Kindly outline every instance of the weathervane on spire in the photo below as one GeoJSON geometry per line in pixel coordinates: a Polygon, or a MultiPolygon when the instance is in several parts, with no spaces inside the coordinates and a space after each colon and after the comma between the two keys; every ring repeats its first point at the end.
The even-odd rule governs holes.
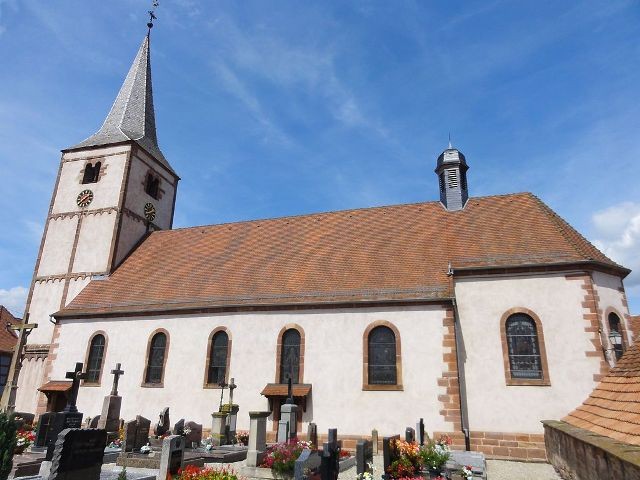
{"type": "Polygon", "coordinates": [[[159,0],[153,0],[152,5],[152,9],[148,11],[149,17],[149,22],[147,23],[148,31],[148,36],[150,33],[151,29],[153,26],[153,21],[157,18],[155,14],[155,10],[159,5],[159,0]]]}

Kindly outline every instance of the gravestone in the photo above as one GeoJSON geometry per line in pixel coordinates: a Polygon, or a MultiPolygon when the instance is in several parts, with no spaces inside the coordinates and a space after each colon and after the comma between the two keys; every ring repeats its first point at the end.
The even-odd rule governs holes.
{"type": "Polygon", "coordinates": [[[23,429],[25,425],[31,427],[33,424],[35,417],[35,415],[31,413],[21,412],[14,412],[14,421],[16,425],[17,430],[23,429]]]}
{"type": "Polygon", "coordinates": [[[339,462],[340,458],[341,442],[337,441],[337,429],[329,429],[328,434],[328,442],[323,443],[323,449],[321,458],[320,471],[321,480],[337,480],[339,472],[339,462]]]}
{"type": "Polygon", "coordinates": [[[212,444],[214,446],[220,446],[226,444],[226,419],[228,414],[225,412],[213,412],[212,415],[212,428],[211,432],[212,444]]]}
{"type": "Polygon", "coordinates": [[[184,433],[185,422],[184,417],[177,422],[176,423],[173,428],[173,435],[183,435],[184,433]]]}
{"type": "Polygon", "coordinates": [[[55,443],[48,480],[99,480],[107,438],[106,430],[98,429],[65,429],[59,435],[55,443]]]}
{"type": "Polygon", "coordinates": [[[318,447],[317,426],[315,423],[309,423],[308,428],[307,436],[307,440],[310,442],[312,450],[316,450],[318,447]]]}
{"type": "Polygon", "coordinates": [[[81,428],[83,414],[77,411],[76,404],[80,380],[86,378],[86,374],[82,372],[83,364],[77,361],[74,371],[66,372],[65,378],[72,379],[72,385],[69,394],[68,402],[64,410],[55,414],[50,423],[45,444],[47,448],[46,460],[51,461],[53,457],[55,444],[59,433],[68,428],[81,428]]]}
{"type": "Polygon", "coordinates": [[[136,418],[136,433],[135,437],[134,450],[137,451],[143,446],[147,445],[149,442],[149,434],[151,425],[151,421],[139,415],[136,418]]]}
{"type": "Polygon", "coordinates": [[[94,417],[93,417],[88,424],[88,428],[93,429],[94,429],[98,428],[98,424],[100,420],[101,416],[102,415],[98,415],[94,417]]]}
{"type": "Polygon", "coordinates": [[[356,445],[356,471],[358,476],[367,472],[373,473],[372,471],[373,453],[373,449],[372,442],[365,440],[359,440],[356,445]]]}
{"type": "Polygon", "coordinates": [[[386,473],[391,463],[399,458],[399,454],[397,448],[397,444],[396,442],[400,440],[400,435],[395,435],[393,436],[387,436],[383,437],[383,474],[384,478],[389,478],[387,473],[386,473]]]}
{"type": "Polygon", "coordinates": [[[415,442],[415,431],[413,428],[409,427],[407,427],[405,431],[405,441],[409,443],[411,443],[415,442]]]}
{"type": "Polygon", "coordinates": [[[202,433],[203,429],[202,425],[192,421],[190,421],[185,424],[185,439],[187,447],[192,447],[195,442],[199,446],[202,440],[202,433]]]}
{"type": "Polygon", "coordinates": [[[34,445],[39,448],[45,447],[47,434],[52,419],[55,413],[51,412],[47,412],[40,415],[34,445]]]}
{"type": "Polygon", "coordinates": [[[167,478],[172,478],[172,476],[177,474],[182,467],[183,463],[184,449],[185,444],[183,436],[171,435],[163,439],[158,478],[163,480],[167,478]]]}
{"type": "Polygon", "coordinates": [[[304,449],[294,464],[294,480],[303,480],[314,477],[316,475],[321,463],[321,458],[317,452],[309,449],[304,449]]]}
{"type": "Polygon", "coordinates": [[[261,464],[266,450],[266,421],[271,412],[249,411],[250,421],[250,427],[248,445],[248,450],[246,460],[246,465],[250,467],[256,467],[261,464]]]}
{"type": "Polygon", "coordinates": [[[107,430],[109,437],[113,437],[118,434],[120,423],[120,414],[122,398],[117,392],[119,377],[125,373],[121,368],[121,364],[117,363],[115,369],[110,371],[114,376],[111,393],[104,397],[103,405],[99,421],[97,427],[107,430]]]}
{"type": "Polygon", "coordinates": [[[373,429],[372,432],[372,442],[374,455],[378,455],[379,451],[378,440],[378,433],[377,429],[373,429]]]}
{"type": "Polygon", "coordinates": [[[424,423],[423,418],[420,418],[419,422],[417,422],[416,427],[416,440],[419,445],[423,446],[425,443],[425,434],[424,423]]]}
{"type": "Polygon", "coordinates": [[[285,443],[289,441],[289,434],[290,436],[289,427],[289,422],[288,422],[284,420],[280,420],[278,423],[277,438],[277,442],[280,443],[285,443]]]}
{"type": "Polygon", "coordinates": [[[126,453],[134,450],[136,443],[137,427],[137,423],[136,419],[131,421],[125,422],[124,427],[124,434],[123,449],[126,453]]]}
{"type": "Polygon", "coordinates": [[[165,407],[159,415],[159,420],[154,429],[154,434],[157,436],[161,436],[170,431],[170,424],[169,407],[165,407]]]}

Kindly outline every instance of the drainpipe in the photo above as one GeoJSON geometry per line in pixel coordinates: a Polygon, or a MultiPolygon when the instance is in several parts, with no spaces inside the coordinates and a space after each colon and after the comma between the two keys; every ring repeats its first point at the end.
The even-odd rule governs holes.
{"type": "Polygon", "coordinates": [[[466,451],[470,451],[471,449],[466,390],[465,374],[464,369],[464,362],[460,355],[464,346],[462,340],[462,333],[458,308],[455,291],[454,271],[450,262],[447,274],[450,279],[452,296],[451,298],[454,314],[454,332],[456,351],[457,376],[459,387],[461,425],[465,440],[465,447],[466,451]]]}

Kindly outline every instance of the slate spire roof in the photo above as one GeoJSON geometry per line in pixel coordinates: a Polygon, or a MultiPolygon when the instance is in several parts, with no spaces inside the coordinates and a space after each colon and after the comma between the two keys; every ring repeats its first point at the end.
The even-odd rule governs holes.
{"type": "Polygon", "coordinates": [[[175,173],[162,153],[158,145],[153,100],[150,55],[150,36],[146,34],[142,43],[120,90],[104,122],[99,130],[88,138],[65,150],[74,150],[79,148],[100,146],[133,140],[173,173],[175,173]]]}

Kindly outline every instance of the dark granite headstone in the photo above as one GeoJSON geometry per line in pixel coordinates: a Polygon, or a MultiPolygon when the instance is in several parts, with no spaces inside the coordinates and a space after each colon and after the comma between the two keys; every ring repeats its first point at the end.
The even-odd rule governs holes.
{"type": "Polygon", "coordinates": [[[137,423],[136,419],[131,421],[125,422],[124,427],[124,451],[129,452],[134,450],[136,444],[137,428],[137,423]]]}
{"type": "Polygon", "coordinates": [[[190,421],[185,424],[185,432],[184,434],[187,447],[191,447],[195,442],[199,446],[202,440],[203,425],[190,421]]]}
{"type": "Polygon", "coordinates": [[[101,415],[96,415],[98,416],[93,417],[89,423],[88,428],[92,429],[96,429],[98,426],[99,420],[100,422],[101,415]]]}
{"type": "Polygon", "coordinates": [[[19,430],[23,429],[25,426],[31,427],[35,418],[34,414],[23,412],[14,412],[14,421],[16,424],[16,428],[19,430]]]}
{"type": "Polygon", "coordinates": [[[170,425],[169,407],[165,407],[162,411],[159,416],[159,420],[154,429],[154,434],[157,436],[161,436],[170,431],[171,426],[170,425]]]}
{"type": "Polygon", "coordinates": [[[308,449],[304,449],[294,464],[294,480],[306,480],[310,478],[316,477],[321,463],[321,458],[317,452],[308,449]]]}
{"type": "Polygon", "coordinates": [[[183,418],[176,422],[176,423],[173,428],[173,435],[183,435],[184,433],[185,419],[183,418]]]}
{"type": "Polygon", "coordinates": [[[387,473],[386,473],[391,463],[399,458],[396,442],[400,440],[400,436],[398,435],[393,436],[383,437],[383,475],[384,479],[389,478],[387,473]]]}
{"type": "Polygon", "coordinates": [[[139,450],[141,447],[147,445],[149,442],[149,433],[151,424],[150,420],[138,415],[136,418],[136,424],[137,424],[134,448],[135,451],[139,450]]]}
{"type": "Polygon", "coordinates": [[[51,412],[47,412],[40,415],[34,445],[40,448],[44,447],[46,444],[47,432],[49,428],[52,419],[55,413],[51,412]]]}
{"type": "Polygon", "coordinates": [[[313,450],[317,449],[318,445],[317,429],[317,425],[314,423],[309,423],[308,428],[307,439],[310,443],[311,445],[311,449],[313,450]]]}
{"type": "Polygon", "coordinates": [[[49,480],[99,480],[107,438],[106,430],[92,429],[65,429],[59,435],[54,445],[54,452],[51,465],[49,480]]]}
{"type": "Polygon", "coordinates": [[[45,444],[47,448],[46,460],[52,460],[54,452],[54,448],[59,434],[66,429],[77,429],[81,428],[83,414],[79,412],[63,412],[65,411],[56,413],[51,420],[46,439],[45,444]]]}
{"type": "Polygon", "coordinates": [[[320,468],[320,474],[321,480],[337,480],[339,472],[339,462],[340,458],[341,442],[337,441],[337,429],[329,429],[328,436],[329,441],[324,443],[321,459],[320,468]]]}
{"type": "Polygon", "coordinates": [[[176,475],[183,465],[184,449],[185,443],[183,437],[174,435],[172,435],[163,439],[158,478],[161,479],[170,478],[169,475],[176,475]]]}
{"type": "Polygon", "coordinates": [[[409,427],[407,427],[405,431],[405,441],[411,443],[415,442],[415,431],[413,428],[409,427]]]}
{"type": "Polygon", "coordinates": [[[365,440],[359,440],[356,445],[356,467],[357,475],[363,474],[367,472],[372,472],[373,452],[373,447],[372,442],[365,440]]]}
{"type": "Polygon", "coordinates": [[[424,423],[423,418],[420,418],[420,419],[416,426],[416,441],[417,441],[419,445],[423,446],[425,443],[425,434],[424,423]]]}

